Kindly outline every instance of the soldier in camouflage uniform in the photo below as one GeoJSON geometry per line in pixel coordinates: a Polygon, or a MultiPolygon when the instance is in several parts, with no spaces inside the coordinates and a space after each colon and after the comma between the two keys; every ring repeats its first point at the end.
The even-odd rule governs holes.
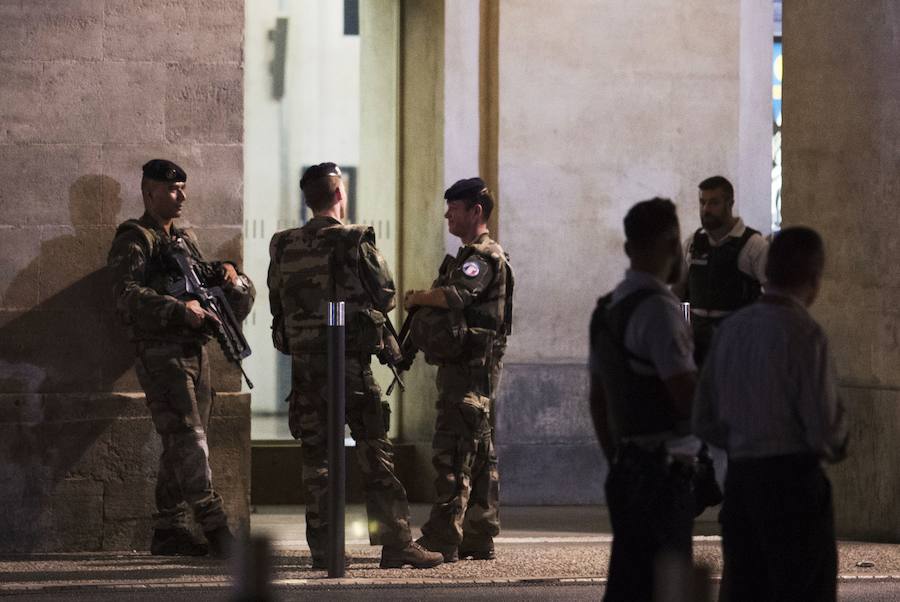
{"type": "Polygon", "coordinates": [[[459,181],[446,191],[448,230],[464,243],[455,257],[446,256],[432,289],[425,291],[407,291],[404,301],[406,308],[414,311],[409,334],[415,347],[423,351],[427,362],[438,365],[437,382],[438,393],[436,426],[433,441],[433,463],[437,472],[436,501],[418,542],[427,549],[442,552],[445,563],[467,558],[488,560],[495,558],[493,539],[499,532],[499,477],[493,439],[492,407],[500,377],[507,336],[511,331],[513,275],[507,256],[499,244],[490,238],[486,224],[494,205],[492,196],[479,177],[459,181]]]}
{"type": "Polygon", "coordinates": [[[171,296],[181,275],[172,265],[171,254],[186,249],[195,261],[201,278],[209,286],[223,286],[239,320],[245,318],[253,301],[254,290],[251,282],[230,263],[204,261],[194,233],[176,227],[173,220],[180,216],[185,197],[186,172],[171,161],[155,159],[144,164],[141,188],[146,211],[141,218],[126,221],[118,227],[108,258],[108,266],[113,278],[116,307],[128,327],[138,353],[136,368],[156,430],[161,437],[163,450],[159,462],[155,494],[156,508],[151,553],[155,555],[202,555],[229,556],[234,538],[228,527],[222,500],[213,488],[206,432],[214,393],[211,388],[209,365],[205,344],[211,338],[204,326],[212,317],[195,300],[183,301],[171,296]],[[188,505],[210,546],[194,537],[186,526],[188,505]]]}
{"type": "Polygon", "coordinates": [[[394,306],[395,287],[387,265],[375,245],[374,231],[367,226],[344,225],[347,198],[339,167],[333,163],[323,163],[307,169],[299,183],[314,217],[302,227],[276,233],[271,240],[268,282],[273,323],[273,340],[277,349],[292,356],[292,390],[289,400],[289,425],[292,435],[303,443],[303,480],[307,493],[306,526],[315,569],[326,567],[327,523],[327,410],[328,404],[326,307],[329,301],[345,301],[347,330],[346,361],[347,421],[356,444],[356,455],[363,474],[371,545],[383,545],[381,568],[398,568],[406,564],[425,569],[442,563],[441,555],[426,551],[411,540],[407,496],[394,471],[393,448],[387,436],[391,412],[370,369],[371,355],[390,352],[383,342],[382,331],[386,313],[394,306]]]}

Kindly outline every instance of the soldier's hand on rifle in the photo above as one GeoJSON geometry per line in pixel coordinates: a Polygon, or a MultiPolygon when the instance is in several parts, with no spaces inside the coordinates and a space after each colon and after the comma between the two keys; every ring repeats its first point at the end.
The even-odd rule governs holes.
{"type": "Polygon", "coordinates": [[[237,285],[239,282],[239,278],[238,273],[234,265],[228,263],[224,263],[223,265],[225,276],[225,281],[233,285],[237,285]]]}
{"type": "Polygon", "coordinates": [[[185,303],[187,309],[186,316],[186,320],[188,325],[193,328],[200,328],[205,320],[208,316],[208,312],[203,308],[197,300],[190,300],[185,303]]]}
{"type": "Polygon", "coordinates": [[[423,291],[415,290],[408,290],[404,295],[403,303],[406,310],[408,310],[417,305],[416,300],[416,296],[423,291]]]}
{"type": "Polygon", "coordinates": [[[395,363],[395,368],[400,372],[404,372],[409,371],[412,365],[415,358],[415,352],[405,354],[399,361],[395,363]]]}
{"type": "Polygon", "coordinates": [[[216,315],[201,306],[198,300],[190,300],[185,303],[187,310],[186,320],[189,326],[193,328],[201,328],[205,320],[209,319],[219,323],[220,321],[216,315]]]}
{"type": "Polygon", "coordinates": [[[438,288],[426,290],[411,290],[406,292],[404,296],[404,306],[408,311],[418,306],[441,308],[445,309],[449,308],[444,290],[438,288]]]}
{"type": "Polygon", "coordinates": [[[385,336],[383,342],[383,346],[376,354],[381,364],[386,365],[395,365],[403,359],[399,346],[396,340],[393,336],[385,336]]]}

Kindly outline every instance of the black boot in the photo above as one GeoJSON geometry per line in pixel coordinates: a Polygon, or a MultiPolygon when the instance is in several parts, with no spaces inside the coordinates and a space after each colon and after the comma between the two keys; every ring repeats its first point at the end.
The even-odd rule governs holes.
{"type": "Polygon", "coordinates": [[[231,558],[235,550],[236,544],[236,540],[228,527],[224,525],[210,531],[204,533],[209,543],[209,551],[211,556],[224,559],[231,558]]]}
{"type": "Polygon", "coordinates": [[[494,546],[492,538],[480,539],[468,538],[464,537],[458,548],[458,554],[460,559],[471,558],[474,560],[493,560],[496,558],[494,546]]]}
{"type": "Polygon", "coordinates": [[[152,555],[171,556],[205,556],[208,552],[208,546],[196,538],[186,529],[181,527],[169,529],[154,529],[150,550],[152,555]]]}

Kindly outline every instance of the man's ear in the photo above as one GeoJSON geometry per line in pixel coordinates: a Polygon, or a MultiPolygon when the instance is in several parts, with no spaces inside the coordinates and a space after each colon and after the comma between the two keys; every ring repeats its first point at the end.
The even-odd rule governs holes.
{"type": "Polygon", "coordinates": [[[483,219],[483,208],[481,204],[476,203],[473,207],[475,217],[480,222],[487,221],[483,219]]]}
{"type": "Polygon", "coordinates": [[[334,194],[334,198],[338,201],[344,200],[342,189],[339,185],[335,190],[334,194]]]}

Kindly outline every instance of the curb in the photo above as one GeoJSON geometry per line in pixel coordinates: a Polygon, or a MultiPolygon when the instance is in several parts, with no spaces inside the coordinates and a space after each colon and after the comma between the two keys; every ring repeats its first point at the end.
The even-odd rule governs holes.
{"type": "MultiPolygon", "coordinates": [[[[400,586],[420,588],[432,587],[457,588],[466,588],[482,586],[575,585],[598,585],[607,583],[606,577],[540,577],[540,578],[445,579],[389,579],[355,578],[329,579],[325,578],[311,579],[277,579],[272,582],[273,589],[306,589],[313,590],[325,587],[340,587],[348,589],[364,588],[371,589],[400,586]]],[[[143,591],[195,589],[216,590],[233,587],[232,581],[219,581],[160,583],[102,583],[67,585],[7,584],[0,586],[0,595],[40,593],[61,593],[79,591],[143,591]]],[[[846,574],[837,576],[838,582],[900,582],[900,575],[860,575],[846,574]]],[[[712,576],[710,581],[717,583],[721,581],[721,576],[712,576]]]]}

